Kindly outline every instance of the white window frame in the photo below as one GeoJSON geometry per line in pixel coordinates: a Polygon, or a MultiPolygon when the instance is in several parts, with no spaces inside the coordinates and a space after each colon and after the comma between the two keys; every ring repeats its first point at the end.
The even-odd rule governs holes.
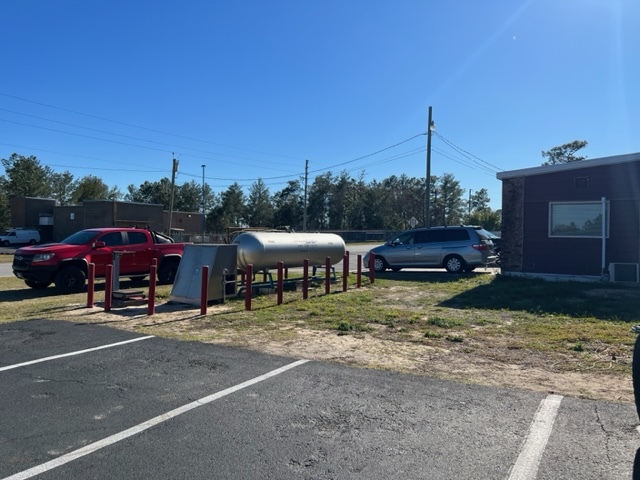
{"type": "MultiPolygon", "coordinates": [[[[548,234],[549,238],[602,238],[602,233],[595,235],[579,235],[557,234],[553,234],[553,217],[554,213],[553,208],[560,205],[565,206],[597,206],[599,214],[602,210],[602,201],[574,201],[572,202],[549,202],[548,219],[548,234]]],[[[606,238],[609,238],[610,222],[610,202],[606,200],[605,219],[606,238]]]]}

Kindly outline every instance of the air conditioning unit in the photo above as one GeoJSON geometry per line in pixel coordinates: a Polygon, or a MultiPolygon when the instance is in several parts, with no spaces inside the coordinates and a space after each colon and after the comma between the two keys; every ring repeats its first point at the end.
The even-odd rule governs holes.
{"type": "Polygon", "coordinates": [[[639,264],[633,263],[610,263],[609,268],[610,280],[617,282],[629,282],[640,283],[640,268],[639,264]]]}

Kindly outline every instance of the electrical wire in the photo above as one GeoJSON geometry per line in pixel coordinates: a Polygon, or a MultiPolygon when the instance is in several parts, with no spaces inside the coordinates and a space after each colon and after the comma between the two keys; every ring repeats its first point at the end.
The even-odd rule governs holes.
{"type": "MultiPolygon", "coordinates": [[[[299,158],[268,153],[204,140],[179,134],[175,134],[72,110],[7,94],[0,92],[0,96],[11,98],[79,115],[129,127],[205,143],[232,148],[268,155],[299,160],[299,158]]],[[[154,144],[177,149],[247,160],[252,160],[247,158],[228,154],[223,154],[136,137],[55,120],[49,118],[18,112],[0,107],[0,111],[21,115],[67,126],[142,142],[154,144]]],[[[456,157],[432,146],[432,150],[440,155],[466,167],[482,171],[482,173],[494,174],[501,169],[461,148],[446,138],[438,132],[433,131],[433,135],[464,158],[456,157]]],[[[97,140],[111,143],[157,151],[167,154],[175,152],[158,148],[130,143],[46,127],[13,121],[0,118],[2,122],[97,140]]],[[[419,137],[426,135],[426,133],[420,133],[406,139],[371,153],[346,161],[309,171],[308,173],[313,174],[330,171],[336,168],[349,165],[397,147],[419,137]]],[[[417,153],[426,151],[426,147],[422,146],[408,152],[404,152],[347,170],[347,174],[356,170],[363,171],[367,168],[409,157],[417,153]]],[[[255,182],[256,178],[237,178],[215,177],[204,177],[209,180],[240,183],[255,182]]],[[[267,177],[261,177],[262,181],[304,178],[304,173],[298,173],[267,177]]],[[[122,171],[122,169],[113,169],[101,167],[81,167],[59,164],[47,164],[51,166],[56,166],[66,168],[84,168],[92,170],[113,171],[122,171]]],[[[179,156],[183,156],[224,163],[230,163],[219,158],[213,158],[181,152],[179,156]]],[[[166,172],[162,169],[151,170],[145,169],[125,169],[130,172],[166,172]]],[[[84,156],[48,151],[50,153],[106,161],[84,156]]],[[[186,172],[180,172],[181,175],[199,179],[202,175],[186,172]]],[[[281,185],[289,182],[269,182],[269,185],[281,185]]],[[[122,163],[130,166],[131,163],[109,161],[109,163],[122,163]]],[[[273,164],[269,165],[273,171],[273,164]]]]}
{"type": "Polygon", "coordinates": [[[474,155],[459,147],[452,142],[447,139],[439,133],[435,131],[431,133],[440,139],[452,148],[460,152],[464,155],[468,157],[472,157],[472,160],[477,163],[476,160],[494,169],[493,173],[497,173],[498,171],[502,171],[504,170],[474,155]]]}
{"type": "Polygon", "coordinates": [[[172,136],[189,140],[196,141],[213,145],[221,146],[267,155],[298,160],[303,160],[300,158],[284,155],[258,151],[236,146],[213,142],[184,135],[167,132],[138,125],[132,124],[95,115],[81,112],[41,102],[35,101],[12,95],[0,92],[0,96],[14,99],[29,103],[63,111],[73,114],[121,125],[133,128],[136,128],[159,134],[172,136]]]}
{"type": "MultiPolygon", "coordinates": [[[[6,109],[0,107],[0,111],[3,111],[63,125],[119,137],[170,147],[173,150],[154,149],[169,154],[176,150],[188,150],[213,155],[217,155],[245,160],[254,160],[234,155],[225,154],[196,149],[189,147],[171,144],[132,136],[123,134],[114,133],[103,130],[93,128],[55,120],[44,117],[18,112],[6,109]]],[[[141,148],[145,148],[149,149],[152,148],[127,142],[120,142],[113,140],[54,129],[46,127],[18,122],[12,120],[0,119],[0,121],[33,128],[42,129],[64,134],[83,137],[113,143],[141,148]]],[[[181,155],[195,158],[226,163],[231,163],[231,161],[226,161],[219,158],[215,158],[185,153],[181,155]]],[[[259,164],[245,164],[246,166],[255,167],[260,166],[259,164]]]]}
{"type": "Polygon", "coordinates": [[[495,171],[490,170],[486,167],[477,165],[471,163],[467,160],[463,160],[452,156],[444,151],[441,150],[436,147],[432,146],[432,150],[445,157],[455,162],[473,170],[477,170],[481,172],[492,176],[495,175],[495,171]]]}

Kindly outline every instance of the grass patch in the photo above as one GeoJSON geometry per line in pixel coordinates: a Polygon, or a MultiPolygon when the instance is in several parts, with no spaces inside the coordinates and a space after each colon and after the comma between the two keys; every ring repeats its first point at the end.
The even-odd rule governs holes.
{"type": "Polygon", "coordinates": [[[441,333],[435,332],[429,330],[424,333],[424,337],[427,338],[432,338],[436,339],[438,338],[442,338],[443,335],[441,333]]]}
{"type": "Polygon", "coordinates": [[[464,323],[460,321],[452,318],[432,317],[427,320],[428,325],[438,326],[437,327],[449,329],[453,327],[462,325],[464,323]]]}
{"type": "MultiPolygon", "coordinates": [[[[300,292],[284,292],[282,305],[276,305],[275,295],[261,295],[253,299],[252,311],[245,311],[243,298],[229,298],[224,310],[218,311],[212,306],[206,318],[182,328],[178,323],[170,323],[171,327],[159,325],[144,325],[144,333],[197,339],[218,338],[229,332],[251,336],[261,335],[284,340],[295,337],[295,331],[306,330],[324,332],[328,335],[350,335],[364,332],[376,338],[401,343],[423,344],[463,353],[466,349],[478,355],[507,362],[529,362],[531,357],[544,357],[556,369],[578,369],[588,361],[595,365],[600,359],[610,373],[630,372],[630,351],[637,335],[629,333],[631,325],[640,323],[640,292],[637,288],[614,284],[571,282],[556,282],[487,275],[452,276],[445,274],[425,274],[421,272],[397,272],[393,277],[377,278],[375,284],[355,289],[355,276],[350,276],[348,293],[341,292],[341,285],[332,285],[332,294],[326,295],[322,284],[310,291],[308,300],[302,301],[300,292]]],[[[42,290],[32,290],[16,277],[0,278],[0,323],[37,318],[67,319],[71,310],[84,307],[87,294],[61,295],[52,287],[42,290]]],[[[171,286],[157,286],[157,302],[167,302],[171,286]]],[[[100,304],[104,299],[104,283],[98,282],[95,301],[100,304]]],[[[121,288],[131,288],[124,281],[121,288]]]]}

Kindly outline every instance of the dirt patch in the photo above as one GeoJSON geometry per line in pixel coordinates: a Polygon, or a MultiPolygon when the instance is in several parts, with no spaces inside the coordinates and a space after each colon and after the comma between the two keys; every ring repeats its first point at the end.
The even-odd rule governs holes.
{"type": "MultiPolygon", "coordinates": [[[[148,317],[146,307],[128,307],[107,313],[97,307],[90,309],[79,306],[64,313],[65,319],[105,325],[132,331],[250,349],[277,355],[340,363],[365,368],[373,368],[434,377],[490,386],[526,390],[616,402],[634,402],[631,375],[607,374],[607,362],[620,361],[630,363],[630,352],[603,352],[592,359],[593,367],[585,366],[580,372],[563,370],[561,364],[577,361],[569,356],[561,361],[536,351],[514,347],[509,342],[492,340],[491,344],[468,341],[462,344],[452,342],[449,348],[429,346],[408,335],[401,340],[387,339],[365,332],[337,332],[333,330],[315,330],[289,324],[285,327],[251,326],[240,329],[233,326],[226,327],[219,322],[213,325],[195,307],[165,304],[157,306],[155,315],[148,317]]],[[[209,307],[208,314],[223,313],[228,305],[209,307]]]]}

